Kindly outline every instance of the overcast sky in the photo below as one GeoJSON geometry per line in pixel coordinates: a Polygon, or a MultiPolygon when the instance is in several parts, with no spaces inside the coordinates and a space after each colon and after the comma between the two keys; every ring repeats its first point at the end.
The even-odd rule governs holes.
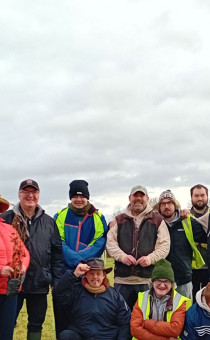
{"type": "Polygon", "coordinates": [[[185,206],[190,199],[189,188],[198,182],[210,186],[210,126],[209,122],[210,100],[210,0],[178,0],[174,1],[162,0],[64,0],[60,1],[52,0],[31,1],[25,0],[1,0],[0,23],[0,143],[1,147],[0,194],[14,204],[18,201],[17,193],[20,182],[25,179],[32,178],[38,181],[41,190],[40,203],[50,215],[68,204],[69,183],[76,178],[89,181],[90,201],[108,217],[117,209],[122,209],[127,203],[131,187],[138,184],[146,185],[151,198],[157,196],[165,189],[172,189],[181,203],[185,206]]]}

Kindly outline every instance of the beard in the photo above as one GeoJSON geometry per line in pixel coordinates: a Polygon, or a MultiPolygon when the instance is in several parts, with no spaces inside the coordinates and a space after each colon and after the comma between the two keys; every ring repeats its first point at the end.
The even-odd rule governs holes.
{"type": "Polygon", "coordinates": [[[194,208],[198,210],[202,210],[206,207],[208,202],[204,203],[203,203],[199,205],[195,203],[193,205],[194,208]]]}

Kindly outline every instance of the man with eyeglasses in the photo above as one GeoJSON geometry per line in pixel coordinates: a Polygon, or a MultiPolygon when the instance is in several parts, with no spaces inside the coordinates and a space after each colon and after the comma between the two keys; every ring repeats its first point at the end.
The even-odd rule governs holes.
{"type": "Polygon", "coordinates": [[[159,198],[159,202],[153,208],[157,209],[163,217],[167,225],[170,235],[171,245],[169,254],[166,259],[171,263],[174,273],[177,286],[177,290],[180,294],[192,299],[192,261],[194,255],[197,267],[201,267],[204,262],[199,252],[195,246],[194,241],[199,242],[206,242],[206,234],[201,224],[190,216],[186,218],[180,216],[180,204],[175,198],[174,194],[169,190],[162,192],[159,198]]]}
{"type": "Polygon", "coordinates": [[[157,212],[153,212],[152,208],[149,204],[149,199],[147,191],[144,186],[138,185],[131,189],[129,197],[129,204],[124,213],[117,216],[113,222],[107,236],[107,249],[109,253],[115,260],[115,275],[114,286],[119,291],[126,301],[131,310],[137,299],[138,291],[142,292],[148,289],[148,285],[155,262],[167,256],[170,248],[170,239],[167,227],[162,217],[157,212]]]}
{"type": "Polygon", "coordinates": [[[55,280],[62,277],[64,263],[63,259],[61,239],[56,225],[53,219],[47,215],[38,203],[40,190],[37,182],[31,179],[22,181],[19,188],[19,203],[11,210],[4,212],[1,216],[8,224],[12,224],[14,228],[21,231],[21,237],[30,254],[30,262],[23,285],[22,290],[18,295],[17,317],[21,309],[25,298],[26,302],[28,317],[28,329],[27,340],[37,340],[41,339],[41,335],[42,325],[45,319],[47,307],[47,296],[49,289],[49,283],[53,287],[55,280]]]}

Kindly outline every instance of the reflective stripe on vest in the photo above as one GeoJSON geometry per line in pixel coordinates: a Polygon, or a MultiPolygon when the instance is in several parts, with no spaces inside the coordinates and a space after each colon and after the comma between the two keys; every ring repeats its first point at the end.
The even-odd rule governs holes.
{"type": "MultiPolygon", "coordinates": [[[[169,322],[170,322],[172,315],[182,304],[184,302],[186,302],[186,309],[187,311],[192,304],[192,301],[188,298],[181,295],[175,290],[174,289],[173,303],[173,307],[172,311],[167,311],[166,314],[166,321],[169,322]]],[[[149,290],[145,292],[139,292],[138,295],[138,305],[141,310],[142,311],[144,320],[149,319],[150,311],[150,301],[151,297],[149,293],[149,290]]],[[[137,338],[133,337],[132,340],[138,340],[137,338]]],[[[177,339],[180,339],[180,337],[177,337],[177,339]]]]}
{"type": "Polygon", "coordinates": [[[190,216],[189,215],[186,219],[182,220],[182,224],[188,241],[189,242],[192,249],[193,253],[192,267],[196,269],[202,268],[204,264],[205,266],[205,261],[204,261],[202,256],[196,246],[194,242],[191,220],[190,216]]]}
{"type": "MultiPolygon", "coordinates": [[[[89,244],[89,246],[93,245],[96,241],[98,239],[104,234],[104,226],[101,219],[102,213],[98,212],[94,212],[93,215],[95,229],[95,233],[93,239],[89,244]]],[[[59,211],[58,210],[58,215],[56,219],[56,223],[58,227],[58,228],[61,238],[62,241],[65,241],[65,229],[64,227],[66,218],[68,211],[69,208],[68,207],[64,209],[59,211]]]]}

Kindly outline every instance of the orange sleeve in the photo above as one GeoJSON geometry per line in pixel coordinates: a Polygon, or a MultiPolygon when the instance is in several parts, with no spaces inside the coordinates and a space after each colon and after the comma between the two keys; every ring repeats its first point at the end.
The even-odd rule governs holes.
{"type": "Polygon", "coordinates": [[[186,304],[184,301],[183,303],[172,315],[170,322],[163,321],[147,320],[144,321],[144,325],[145,329],[151,332],[151,330],[154,334],[159,335],[170,337],[175,337],[175,338],[179,336],[183,328],[185,319],[186,308],[186,304]]]}
{"type": "MultiPolygon", "coordinates": [[[[141,310],[138,305],[138,299],[133,308],[133,311],[131,317],[131,333],[136,339],[153,340],[169,340],[169,336],[165,336],[159,335],[154,333],[153,329],[151,330],[146,329],[145,326],[145,322],[148,321],[143,319],[143,314],[141,310]]],[[[155,320],[150,320],[153,321],[155,320]]]]}

